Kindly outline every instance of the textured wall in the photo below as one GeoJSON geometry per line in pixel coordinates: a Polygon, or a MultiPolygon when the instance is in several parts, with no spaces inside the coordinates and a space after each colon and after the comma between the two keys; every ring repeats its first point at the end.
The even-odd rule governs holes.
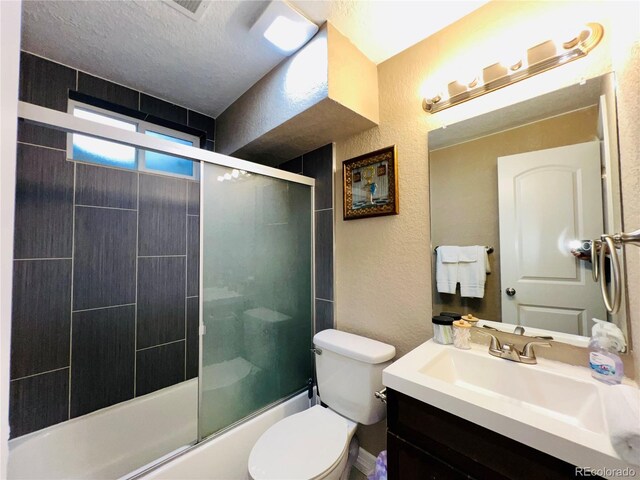
{"type": "Polygon", "coordinates": [[[480,318],[501,321],[500,244],[499,234],[497,157],[597,140],[598,109],[594,106],[580,110],[448,147],[429,152],[430,173],[432,245],[485,245],[494,247],[494,251],[489,257],[491,272],[486,278],[485,295],[482,299],[460,297],[459,290],[455,295],[439,294],[433,284],[433,314],[443,311],[453,311],[474,314],[480,318]]]}
{"type": "MultiPolygon", "coordinates": [[[[400,215],[336,223],[336,319],[338,328],[393,343],[401,356],[431,336],[431,249],[430,245],[427,134],[429,130],[465,119],[575,83],[582,77],[594,77],[615,68],[620,74],[618,105],[626,226],[631,229],[640,223],[638,132],[638,40],[640,31],[638,6],[630,2],[491,2],[461,20],[378,66],[380,126],[336,143],[336,163],[391,144],[398,146],[400,215]],[[422,111],[421,100],[425,93],[456,78],[462,67],[470,67],[477,61],[477,68],[492,64],[504,47],[502,43],[513,45],[515,39],[526,37],[524,46],[534,45],[536,34],[541,41],[567,17],[574,22],[599,21],[605,26],[605,37],[600,45],[585,58],[431,116],[422,111]]],[[[631,313],[636,343],[640,345],[638,315],[640,300],[632,298],[640,287],[640,254],[637,250],[630,261],[630,281],[631,313]]],[[[380,425],[361,431],[362,445],[372,453],[384,446],[383,430],[380,425]]],[[[342,179],[340,167],[335,175],[336,209],[342,205],[342,179]]]]}
{"type": "Polygon", "coordinates": [[[339,32],[327,22],[309,43],[266,75],[239,98],[217,118],[217,152],[269,165],[276,165],[329,143],[337,138],[344,138],[375,126],[378,120],[377,74],[375,65],[360,52],[339,32]]]}
{"type": "Polygon", "coordinates": [[[328,34],[328,79],[329,97],[335,101],[371,120],[377,124],[379,120],[378,88],[377,66],[363,54],[343,35],[332,25],[327,22],[328,34]]]}
{"type": "Polygon", "coordinates": [[[327,29],[325,25],[307,45],[275,68],[255,84],[218,117],[217,133],[219,141],[216,150],[224,154],[230,154],[275,128],[289,119],[305,111],[326,97],[328,93],[327,64],[327,29]]]}
{"type": "MultiPolygon", "coordinates": [[[[623,220],[624,230],[628,232],[640,228],[640,128],[640,87],[640,41],[636,35],[626,35],[621,30],[618,48],[614,52],[614,67],[617,73],[618,89],[617,104],[623,204],[623,220]]],[[[631,335],[634,348],[634,357],[635,371],[640,375],[640,248],[629,246],[626,250],[627,277],[629,309],[632,330],[631,335]]],[[[640,7],[636,7],[634,19],[640,18],[640,7]]]]}

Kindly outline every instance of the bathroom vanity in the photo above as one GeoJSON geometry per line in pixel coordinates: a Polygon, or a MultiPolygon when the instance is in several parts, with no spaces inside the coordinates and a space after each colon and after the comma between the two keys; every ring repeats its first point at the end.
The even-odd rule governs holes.
{"type": "Polygon", "coordinates": [[[450,479],[475,478],[480,479],[565,479],[574,477],[575,467],[568,463],[437,408],[396,391],[387,389],[388,413],[387,425],[388,473],[390,479],[417,480],[427,478],[450,479]]]}
{"type": "Polygon", "coordinates": [[[535,479],[576,478],[576,468],[589,469],[591,478],[598,472],[607,478],[616,476],[610,472],[630,467],[615,452],[610,442],[603,401],[606,386],[592,379],[588,369],[540,358],[536,365],[527,365],[490,356],[486,345],[472,344],[471,350],[461,350],[429,340],[387,367],[383,373],[383,383],[387,388],[388,416],[388,466],[390,479],[455,479],[459,478],[496,479],[535,479]]]}

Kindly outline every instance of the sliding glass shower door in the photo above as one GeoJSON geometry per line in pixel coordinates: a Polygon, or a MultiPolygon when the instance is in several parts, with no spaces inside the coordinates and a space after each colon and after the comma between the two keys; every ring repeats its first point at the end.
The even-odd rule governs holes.
{"type": "Polygon", "coordinates": [[[21,133],[29,142],[18,142],[17,157],[10,405],[11,432],[9,469],[11,478],[40,478],[48,474],[61,478],[119,477],[165,457],[180,454],[203,438],[220,431],[246,417],[303,389],[312,375],[311,341],[313,325],[313,180],[285,172],[25,103],[20,103],[21,133]],[[76,459],[37,454],[48,444],[52,453],[63,437],[77,445],[76,459]],[[93,432],[93,441],[85,441],[86,432],[93,432]],[[91,458],[90,466],[77,458],[91,458]]]}
{"type": "Polygon", "coordinates": [[[202,257],[201,292],[203,333],[201,337],[201,356],[199,436],[203,438],[304,387],[312,374],[310,349],[313,321],[312,298],[312,189],[309,185],[212,164],[203,164],[201,225],[202,257]]]}

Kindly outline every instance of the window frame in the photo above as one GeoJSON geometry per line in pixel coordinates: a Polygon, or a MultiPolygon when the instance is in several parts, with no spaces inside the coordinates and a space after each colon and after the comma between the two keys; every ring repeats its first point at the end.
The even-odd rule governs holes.
{"type": "MultiPolygon", "coordinates": [[[[73,116],[76,108],[91,112],[135,125],[137,133],[145,134],[149,131],[178,138],[186,141],[192,142],[193,147],[201,148],[201,138],[197,136],[176,130],[143,120],[137,119],[123,114],[98,107],[75,100],[69,99],[67,112],[73,116]]],[[[129,171],[134,171],[169,176],[191,180],[199,180],[199,174],[200,170],[195,164],[193,169],[193,175],[185,175],[166,171],[147,168],[146,163],[146,150],[135,147],[135,168],[129,168],[121,167],[82,160],[77,160],[73,158],[73,133],[67,133],[67,160],[91,165],[100,166],[107,168],[116,168],[129,171]]],[[[194,164],[199,163],[185,158],[194,164]]]]}

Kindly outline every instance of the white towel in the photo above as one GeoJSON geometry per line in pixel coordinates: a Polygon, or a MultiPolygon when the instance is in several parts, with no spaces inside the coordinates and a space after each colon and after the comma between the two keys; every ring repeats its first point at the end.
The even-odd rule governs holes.
{"type": "Polygon", "coordinates": [[[640,392],[638,388],[627,385],[614,385],[603,388],[603,398],[611,443],[614,449],[622,459],[631,464],[640,466],[640,392]]]}
{"type": "Polygon", "coordinates": [[[460,284],[461,297],[483,298],[485,286],[488,260],[487,252],[485,246],[461,247],[463,248],[475,249],[475,257],[477,259],[482,259],[483,261],[462,262],[458,264],[458,273],[457,277],[460,284]]]}
{"type": "Polygon", "coordinates": [[[454,294],[456,290],[456,285],[458,281],[458,259],[459,247],[455,246],[439,246],[436,251],[436,285],[439,293],[443,293],[454,294]]]}
{"type": "Polygon", "coordinates": [[[478,258],[478,251],[476,246],[465,246],[463,247],[459,247],[459,254],[458,261],[461,263],[477,262],[478,258]]]}
{"type": "Polygon", "coordinates": [[[437,248],[437,252],[440,257],[442,263],[458,263],[459,260],[460,250],[461,247],[455,246],[440,246],[437,248]]]}

